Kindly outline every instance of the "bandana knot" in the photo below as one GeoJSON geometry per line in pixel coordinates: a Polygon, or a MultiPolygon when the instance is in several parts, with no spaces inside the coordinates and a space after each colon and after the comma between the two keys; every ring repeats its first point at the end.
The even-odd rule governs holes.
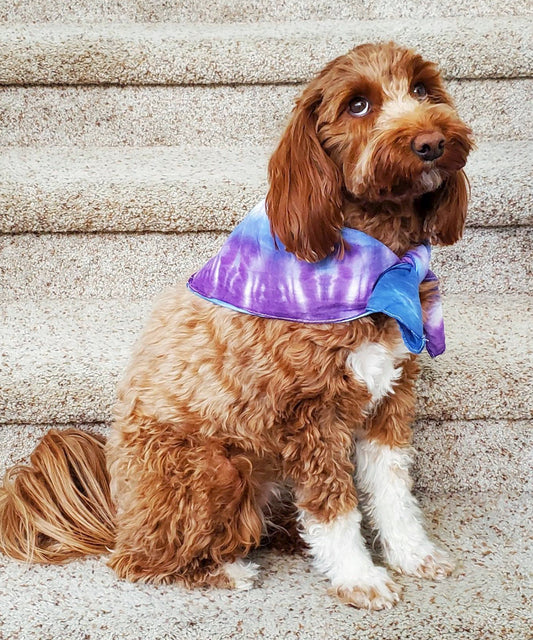
{"type": "Polygon", "coordinates": [[[369,235],[355,229],[343,228],[342,233],[346,248],[342,258],[330,256],[316,263],[303,262],[285,250],[283,244],[272,236],[264,200],[258,203],[230,235],[218,253],[188,280],[189,289],[203,298],[236,311],[268,318],[307,323],[334,323],[350,321],[374,313],[383,313],[395,319],[398,323],[404,343],[411,353],[420,353],[425,345],[432,358],[445,351],[444,327],[437,278],[429,269],[431,250],[429,244],[422,244],[411,249],[401,259],[385,245],[369,235]],[[424,323],[419,294],[419,285],[425,281],[435,281],[435,291],[424,323]]]}

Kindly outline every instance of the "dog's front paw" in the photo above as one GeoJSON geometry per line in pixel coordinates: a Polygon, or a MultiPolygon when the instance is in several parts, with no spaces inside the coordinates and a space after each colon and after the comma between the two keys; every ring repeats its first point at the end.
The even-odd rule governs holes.
{"type": "Polygon", "coordinates": [[[432,580],[442,580],[451,574],[454,568],[454,562],[446,552],[433,545],[426,547],[422,547],[408,554],[401,554],[394,558],[389,558],[389,563],[392,569],[400,573],[419,577],[432,580]]]}
{"type": "Polygon", "coordinates": [[[454,568],[454,564],[453,561],[447,553],[434,546],[432,553],[425,556],[411,574],[431,580],[442,580],[451,574],[454,568]]]}
{"type": "Polygon", "coordinates": [[[226,563],[223,568],[226,578],[227,576],[228,582],[227,587],[240,591],[251,589],[254,585],[254,582],[257,577],[259,566],[251,562],[246,562],[241,559],[238,559],[231,563],[226,563]]]}
{"type": "Polygon", "coordinates": [[[341,585],[333,586],[330,592],[336,595],[344,603],[357,608],[372,610],[378,610],[389,609],[399,602],[401,589],[399,585],[392,581],[384,568],[374,566],[372,572],[351,586],[347,586],[341,585]]]}

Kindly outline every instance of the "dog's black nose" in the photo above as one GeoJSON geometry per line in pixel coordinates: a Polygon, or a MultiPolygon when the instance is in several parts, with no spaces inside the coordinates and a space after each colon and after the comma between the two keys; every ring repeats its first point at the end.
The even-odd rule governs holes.
{"type": "Polygon", "coordinates": [[[444,153],[445,139],[443,135],[440,131],[435,131],[433,132],[427,132],[419,134],[413,138],[411,145],[412,151],[424,161],[432,161],[440,157],[444,153]]]}

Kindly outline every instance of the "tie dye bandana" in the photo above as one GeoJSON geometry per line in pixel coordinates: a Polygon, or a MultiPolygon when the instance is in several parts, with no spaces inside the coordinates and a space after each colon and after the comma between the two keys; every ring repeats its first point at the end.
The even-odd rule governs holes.
{"type": "Polygon", "coordinates": [[[341,233],[347,247],[342,258],[330,256],[317,263],[303,262],[285,250],[281,242],[273,238],[263,199],[233,231],[218,253],[190,278],[188,284],[189,289],[203,298],[236,311],[268,318],[307,323],[332,323],[345,322],[375,313],[383,313],[397,320],[406,347],[413,353],[420,353],[425,346],[433,358],[446,350],[440,297],[436,295],[423,324],[418,284],[426,280],[438,281],[429,268],[431,250],[428,244],[419,245],[400,258],[381,242],[358,230],[345,228],[341,233]]]}

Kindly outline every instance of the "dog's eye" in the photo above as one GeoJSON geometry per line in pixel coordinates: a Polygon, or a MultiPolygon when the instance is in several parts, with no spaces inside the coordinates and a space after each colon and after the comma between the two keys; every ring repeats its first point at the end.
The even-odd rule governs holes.
{"type": "Polygon", "coordinates": [[[371,108],[370,102],[366,98],[358,96],[350,101],[348,108],[348,110],[351,115],[359,117],[367,115],[370,112],[371,108]]]}
{"type": "Polygon", "coordinates": [[[424,84],[420,83],[419,83],[415,85],[413,89],[413,93],[417,98],[422,99],[426,97],[428,95],[427,90],[424,84]]]}

